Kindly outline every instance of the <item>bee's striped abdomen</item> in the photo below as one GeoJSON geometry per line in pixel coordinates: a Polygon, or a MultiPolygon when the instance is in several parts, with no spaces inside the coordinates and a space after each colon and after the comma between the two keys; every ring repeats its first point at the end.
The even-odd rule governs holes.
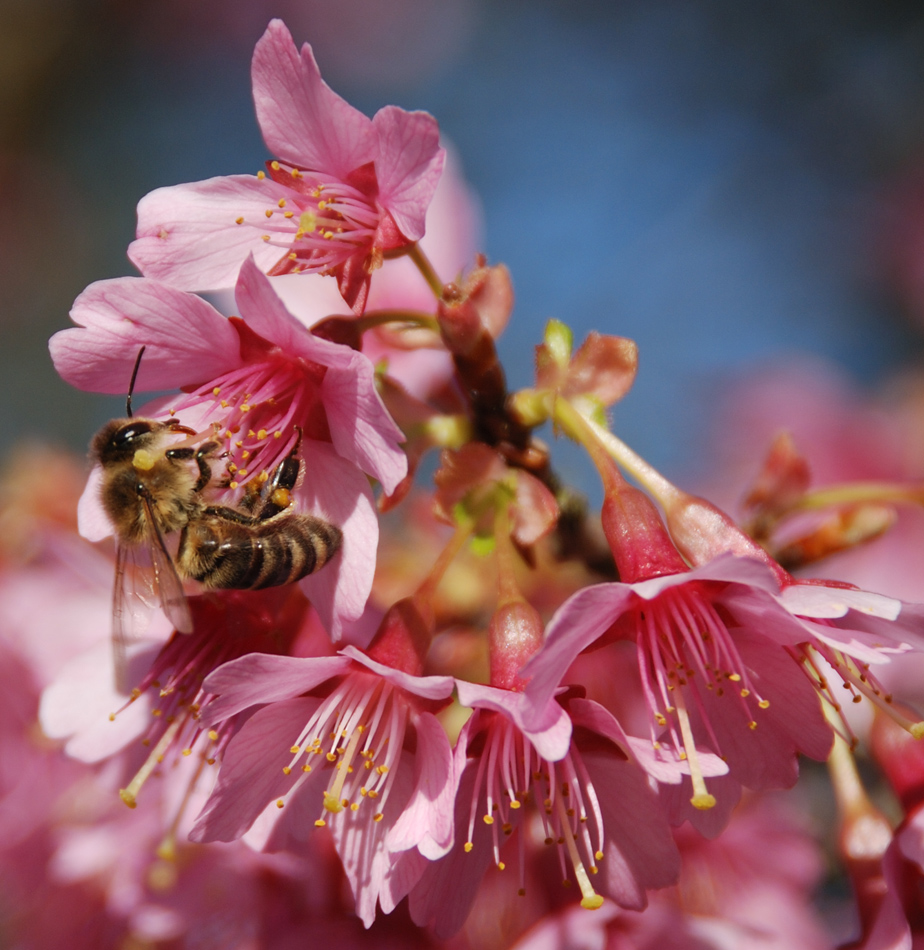
{"type": "Polygon", "coordinates": [[[311,516],[285,512],[266,521],[251,525],[239,524],[217,517],[206,517],[189,524],[182,537],[178,557],[178,565],[186,576],[193,578],[212,588],[241,589],[259,589],[292,583],[320,569],[335,555],[342,541],[342,533],[338,527],[311,516]]]}

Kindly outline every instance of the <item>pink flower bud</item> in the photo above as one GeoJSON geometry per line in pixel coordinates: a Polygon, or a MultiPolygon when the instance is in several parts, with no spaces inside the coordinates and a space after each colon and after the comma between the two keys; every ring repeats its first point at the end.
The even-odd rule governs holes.
{"type": "Polygon", "coordinates": [[[684,572],[687,567],[668,535],[654,505],[643,492],[624,483],[606,494],[601,514],[603,529],[614,556],[621,580],[625,583],[633,583],[653,577],[684,572]]]}
{"type": "Polygon", "coordinates": [[[525,687],[525,681],[520,678],[519,671],[526,662],[540,647],[543,639],[543,626],[538,613],[530,604],[523,600],[515,600],[500,606],[491,619],[489,630],[491,677],[491,685],[499,688],[520,691],[525,687]]]}

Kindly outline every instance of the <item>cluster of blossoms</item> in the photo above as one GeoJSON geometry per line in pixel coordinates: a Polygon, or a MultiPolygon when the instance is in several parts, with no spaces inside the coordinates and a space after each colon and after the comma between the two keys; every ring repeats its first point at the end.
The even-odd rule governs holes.
{"type": "Polygon", "coordinates": [[[593,333],[576,349],[567,326],[552,320],[536,352],[535,386],[511,394],[494,345],[514,307],[509,272],[475,253],[470,200],[429,115],[387,106],[369,120],[324,84],[309,46],[297,49],[283,23],[272,21],[253,54],[254,102],[270,158],[264,171],[159,189],[142,200],[129,257],[144,276],[101,281],[84,290],[50,349],[58,373],[78,388],[107,393],[175,391],[139,409],[139,418],[181,423],[174,436],[216,441],[202,503],[248,511],[278,467],[297,455],[304,471],[290,493],[293,509],[338,526],[343,541],[327,565],[296,582],[256,590],[187,588],[191,632],[157,615],[114,672],[109,636],[112,524],[102,504],[103,465],[92,470],[70,525],[67,512],[36,515],[30,565],[4,564],[3,672],[0,773],[1,864],[11,869],[0,894],[19,945],[290,947],[321,939],[374,946],[691,948],[832,946],[808,903],[820,866],[813,843],[767,792],[796,784],[800,756],[828,762],[843,816],[843,860],[855,883],[864,948],[908,947],[921,929],[923,722],[887,688],[899,655],[924,652],[924,608],[845,583],[802,576],[811,562],[867,541],[892,523],[895,502],[920,503],[920,487],[869,481],[812,493],[806,464],[789,439],[775,441],[748,499],[747,531],[717,507],[672,485],[608,429],[605,411],[632,388],[638,360],[632,340],[593,333]],[[863,732],[846,707],[865,700],[877,713],[871,743],[904,806],[904,822],[896,834],[864,796],[851,756],[863,732]],[[547,424],[585,448],[604,485],[600,517],[560,481],[536,429],[547,424]],[[14,607],[27,584],[60,592],[27,622],[14,607]],[[420,459],[440,451],[431,492],[413,488],[420,459]],[[196,294],[233,290],[231,317],[196,294]],[[34,892],[62,909],[42,931],[34,892]],[[22,738],[37,715],[44,737],[22,738]]]}

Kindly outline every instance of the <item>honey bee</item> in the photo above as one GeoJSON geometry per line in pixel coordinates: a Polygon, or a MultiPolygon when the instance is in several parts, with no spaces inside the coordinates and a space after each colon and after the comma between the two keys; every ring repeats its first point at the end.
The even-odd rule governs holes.
{"type": "Polygon", "coordinates": [[[241,508],[209,503],[203,494],[214,476],[209,462],[220,454],[220,443],[174,420],[164,421],[132,416],[131,396],[144,348],[140,349],[134,368],[126,403],[126,418],[110,420],[96,435],[91,443],[90,458],[99,464],[102,474],[101,503],[113,526],[117,541],[116,574],[113,601],[113,629],[117,669],[124,660],[126,642],[138,633],[144,609],[152,606],[150,593],[156,595],[168,618],[178,632],[192,633],[192,619],[182,582],[190,578],[211,589],[259,589],[292,583],[322,568],[339,550],[343,534],[337,526],[293,509],[290,493],[296,488],[301,470],[301,432],[294,447],[258,490],[251,490],[241,508]],[[174,555],[164,539],[180,532],[174,555]],[[138,554],[143,552],[147,562],[139,567],[138,554]]]}

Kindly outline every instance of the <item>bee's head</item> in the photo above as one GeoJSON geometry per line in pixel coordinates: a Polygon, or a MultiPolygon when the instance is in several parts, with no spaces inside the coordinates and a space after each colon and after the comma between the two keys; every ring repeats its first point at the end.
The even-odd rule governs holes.
{"type": "Polygon", "coordinates": [[[97,434],[91,444],[91,457],[103,465],[129,461],[133,459],[137,451],[149,449],[156,437],[165,427],[165,423],[143,418],[110,420],[97,434]]]}

